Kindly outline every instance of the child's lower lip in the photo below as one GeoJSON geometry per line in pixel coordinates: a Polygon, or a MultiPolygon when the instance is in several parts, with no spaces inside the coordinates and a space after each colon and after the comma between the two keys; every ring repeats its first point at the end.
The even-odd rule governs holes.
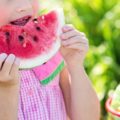
{"type": "Polygon", "coordinates": [[[11,24],[16,25],[24,25],[30,20],[31,16],[29,15],[24,17],[23,17],[10,22],[11,24]]]}

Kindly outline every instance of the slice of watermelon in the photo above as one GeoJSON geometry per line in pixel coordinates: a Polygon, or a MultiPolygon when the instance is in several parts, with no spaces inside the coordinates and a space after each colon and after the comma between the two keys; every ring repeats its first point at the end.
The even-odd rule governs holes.
{"type": "Polygon", "coordinates": [[[0,30],[0,53],[5,53],[9,54],[13,53],[14,54],[21,59],[20,69],[26,69],[35,67],[41,65],[46,62],[53,56],[55,55],[55,54],[59,49],[61,44],[60,43],[59,35],[60,35],[62,30],[61,30],[64,24],[64,17],[63,10],[61,9],[56,9],[58,10],[53,10],[47,14],[39,16],[38,18],[32,19],[31,20],[31,16],[26,16],[22,18],[11,22],[11,23],[1,27],[0,30]]]}

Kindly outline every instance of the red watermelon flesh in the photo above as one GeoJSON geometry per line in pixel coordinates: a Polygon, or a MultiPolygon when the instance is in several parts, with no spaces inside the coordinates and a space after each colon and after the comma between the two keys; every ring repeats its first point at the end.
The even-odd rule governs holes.
{"type": "Polygon", "coordinates": [[[62,10],[53,10],[47,14],[40,16],[39,17],[34,19],[30,19],[30,16],[27,16],[18,20],[14,21],[11,22],[11,23],[1,27],[0,30],[0,53],[14,54],[21,59],[21,63],[20,68],[31,68],[42,64],[45,62],[46,62],[59,50],[60,44],[59,36],[61,32],[61,29],[64,24],[64,18],[62,10]]]}

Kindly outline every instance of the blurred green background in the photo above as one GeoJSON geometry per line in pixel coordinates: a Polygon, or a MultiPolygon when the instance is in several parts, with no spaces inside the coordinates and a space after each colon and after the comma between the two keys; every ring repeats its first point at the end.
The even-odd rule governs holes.
{"type": "MultiPolygon", "coordinates": [[[[112,90],[114,90],[119,83],[120,79],[120,0],[53,0],[49,0],[53,7],[57,5],[52,4],[54,3],[53,2],[57,4],[58,6],[58,4],[64,8],[66,19],[66,23],[70,23],[74,25],[75,27],[81,31],[85,32],[87,36],[89,39],[90,45],[90,49],[85,62],[85,66],[88,74],[91,80],[99,98],[101,105],[101,120],[108,120],[108,116],[106,111],[105,108],[105,103],[108,97],[112,90]]],[[[47,3],[47,0],[46,2],[43,3],[47,3]]]]}
{"type": "Polygon", "coordinates": [[[62,3],[65,12],[66,18],[66,22],[68,23],[72,23],[75,27],[81,31],[85,32],[87,36],[89,39],[90,45],[90,49],[85,62],[85,66],[88,74],[92,82],[101,103],[101,120],[108,120],[108,116],[105,109],[105,102],[108,97],[108,96],[113,89],[119,84],[120,78],[120,0],[63,0],[62,3]]]}

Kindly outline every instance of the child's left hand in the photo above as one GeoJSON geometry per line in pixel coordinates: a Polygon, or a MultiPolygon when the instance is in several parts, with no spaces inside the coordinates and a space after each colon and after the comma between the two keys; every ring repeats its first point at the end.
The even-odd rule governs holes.
{"type": "Polygon", "coordinates": [[[89,48],[88,40],[85,35],[84,33],[80,32],[73,27],[74,26],[69,25],[65,25],[63,28],[63,33],[61,34],[62,46],[60,50],[60,51],[64,58],[67,64],[73,66],[79,66],[79,65],[83,66],[84,59],[89,48]]]}

